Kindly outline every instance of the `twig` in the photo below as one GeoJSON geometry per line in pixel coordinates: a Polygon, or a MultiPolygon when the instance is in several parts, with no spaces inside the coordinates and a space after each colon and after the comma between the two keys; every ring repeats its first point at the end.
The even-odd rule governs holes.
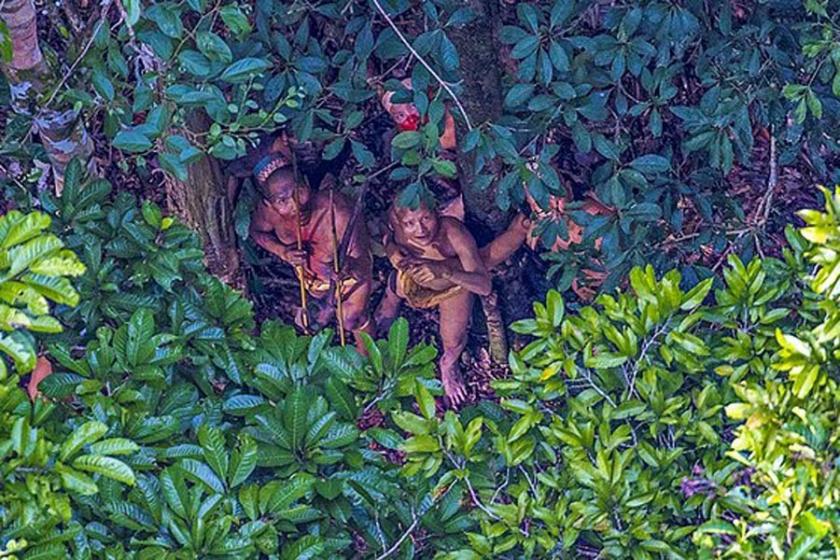
{"type": "Polygon", "coordinates": [[[525,478],[534,496],[534,500],[539,500],[539,495],[536,486],[528,475],[527,471],[525,469],[522,465],[519,465],[519,469],[522,474],[525,478]]]}
{"type": "Polygon", "coordinates": [[[390,170],[396,166],[400,161],[394,161],[385,167],[380,169],[366,177],[366,181],[370,181],[376,177],[390,170]]]}
{"type": "Polygon", "coordinates": [[[48,99],[40,108],[39,114],[42,114],[52,102],[65,84],[83,58],[85,57],[92,46],[96,37],[107,19],[107,15],[114,0],[108,0],[102,9],[102,13],[99,22],[79,55],[57,85],[48,99]]]}
{"type": "Polygon", "coordinates": [[[607,401],[613,408],[617,408],[616,403],[611,399],[609,395],[605,392],[596,384],[592,378],[591,374],[588,369],[584,368],[585,374],[583,377],[595,391],[607,401]]]}
{"type": "Polygon", "coordinates": [[[446,91],[454,101],[463,117],[469,131],[473,129],[471,122],[460,100],[451,88],[434,70],[425,60],[412,46],[384,9],[379,0],[372,0],[377,9],[402,42],[412,54],[446,91]]]}
{"type": "Polygon", "coordinates": [[[506,470],[505,480],[501,486],[497,488],[490,500],[490,505],[494,504],[497,498],[502,491],[506,488],[509,483],[510,479],[510,466],[506,470]]]}
{"type": "Polygon", "coordinates": [[[771,125],[770,134],[769,159],[770,169],[768,179],[767,190],[758,207],[756,213],[756,217],[759,218],[759,225],[764,226],[768,221],[772,205],[772,201],[776,188],[778,180],[778,163],[776,153],[776,140],[771,125]]]}
{"type": "Polygon", "coordinates": [[[631,373],[628,385],[628,394],[631,398],[637,393],[635,389],[635,382],[643,360],[653,344],[660,335],[666,330],[670,323],[671,319],[669,318],[666,322],[656,329],[652,336],[647,340],[643,344],[639,357],[634,364],[632,373],[631,373]]]}
{"type": "Polygon", "coordinates": [[[412,533],[421,520],[413,512],[412,516],[413,518],[412,522],[406,530],[396,542],[387,550],[382,554],[375,559],[377,560],[384,560],[397,551],[402,544],[412,533]]]}
{"type": "Polygon", "coordinates": [[[474,504],[492,520],[497,521],[501,519],[501,518],[488,509],[480,500],[477,495],[468,477],[466,476],[462,479],[466,485],[471,498],[474,504]]]}

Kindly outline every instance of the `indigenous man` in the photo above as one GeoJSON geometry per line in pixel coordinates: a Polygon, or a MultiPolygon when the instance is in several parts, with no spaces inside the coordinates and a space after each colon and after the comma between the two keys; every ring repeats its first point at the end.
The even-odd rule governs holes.
{"type": "Polygon", "coordinates": [[[403,299],[413,308],[427,308],[438,307],[440,334],[443,351],[439,365],[445,394],[452,406],[457,406],[467,397],[459,366],[459,359],[466,345],[474,295],[485,296],[491,292],[490,270],[503,262],[524,243],[530,224],[524,216],[518,215],[508,229],[486,247],[479,249],[473,237],[460,220],[447,216],[441,216],[429,202],[423,202],[415,209],[400,206],[395,202],[389,212],[389,225],[391,232],[386,242],[386,252],[396,271],[392,276],[377,313],[377,325],[383,329],[396,317],[403,299]]]}
{"type": "MultiPolygon", "coordinates": [[[[412,103],[394,103],[392,99],[395,92],[381,92],[380,100],[384,109],[388,112],[394,122],[398,132],[417,131],[421,123],[421,117],[418,108],[412,103]]],[[[454,151],[457,147],[457,142],[454,118],[447,107],[444,114],[444,130],[440,137],[440,149],[447,151],[454,151]]],[[[400,83],[407,89],[412,91],[412,80],[407,78],[400,83]]]]}
{"type": "MultiPolygon", "coordinates": [[[[306,291],[315,301],[316,312],[315,319],[319,326],[325,325],[336,314],[335,299],[335,286],[340,285],[340,300],[343,305],[343,322],[346,329],[352,331],[358,348],[363,350],[359,332],[370,332],[368,305],[372,281],[372,262],[367,229],[362,219],[350,224],[353,208],[347,198],[337,192],[332,195],[323,188],[333,179],[326,177],[321,190],[313,192],[305,181],[300,181],[293,169],[292,155],[285,152],[269,154],[254,168],[254,176],[263,199],[258,203],[251,224],[251,234],[257,244],[298,269],[306,291]],[[338,255],[342,267],[336,274],[334,260],[348,227],[352,228],[345,255],[338,255]]],[[[300,309],[297,323],[302,324],[303,314],[310,310],[300,309]]]]}
{"type": "MultiPolygon", "coordinates": [[[[457,181],[443,177],[433,177],[429,186],[439,202],[437,209],[440,215],[453,217],[463,222],[465,214],[464,202],[460,187],[457,181]]],[[[397,132],[418,131],[421,124],[421,118],[418,108],[412,103],[394,103],[392,99],[395,92],[389,91],[380,91],[380,101],[383,107],[393,120],[397,132]]],[[[444,114],[444,130],[439,139],[439,157],[452,161],[456,161],[457,140],[456,136],[455,121],[447,107],[444,114]]],[[[402,84],[408,91],[412,89],[412,80],[407,78],[402,80],[402,84]]]]}

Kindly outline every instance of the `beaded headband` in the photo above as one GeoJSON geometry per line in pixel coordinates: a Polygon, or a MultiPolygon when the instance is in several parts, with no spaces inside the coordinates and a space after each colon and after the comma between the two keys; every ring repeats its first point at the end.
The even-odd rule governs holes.
{"type": "Polygon", "coordinates": [[[260,183],[264,183],[276,170],[291,166],[291,161],[286,157],[280,154],[275,153],[264,157],[254,166],[253,170],[256,180],[260,183]]]}

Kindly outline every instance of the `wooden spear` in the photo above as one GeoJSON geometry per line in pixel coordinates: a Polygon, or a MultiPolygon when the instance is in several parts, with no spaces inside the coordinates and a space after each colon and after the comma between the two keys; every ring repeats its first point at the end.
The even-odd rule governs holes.
{"type": "Polygon", "coordinates": [[[336,274],[336,279],[335,294],[337,310],[337,322],[339,331],[340,343],[342,347],[346,346],[346,338],[344,324],[343,302],[342,295],[342,280],[340,276],[341,268],[335,214],[334,191],[334,185],[331,184],[329,193],[330,211],[333,252],[333,267],[336,274]]]}

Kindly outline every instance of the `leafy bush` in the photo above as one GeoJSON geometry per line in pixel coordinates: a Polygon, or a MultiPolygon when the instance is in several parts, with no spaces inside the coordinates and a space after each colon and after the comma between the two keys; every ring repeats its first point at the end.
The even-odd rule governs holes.
{"type": "MultiPolygon", "coordinates": [[[[332,332],[300,338],[291,327],[268,321],[257,331],[248,302],[206,274],[195,237],[147,202],[139,205],[124,192],[109,200],[107,183],[87,180],[73,167],[63,197],[43,199],[56,218],[9,213],[0,224],[29,224],[26,238],[4,243],[17,247],[58,234],[81,255],[79,260],[57,247],[18,279],[33,273],[78,273],[79,306],[69,290],[52,315],[70,328],[68,332],[42,335],[57,370],[40,385],[48,399],[30,403],[14,375],[4,378],[0,395],[0,454],[4,464],[0,501],[0,551],[16,558],[430,558],[447,559],[597,556],[627,558],[820,558],[838,554],[838,391],[836,343],[840,190],[827,198],[826,212],[808,211],[801,234],[790,228],[784,257],[743,263],[733,255],[720,282],[684,283],[676,271],[657,278],[652,268],[632,270],[629,290],[599,297],[595,304],[572,313],[556,291],[534,306],[534,316],[513,326],[534,340],[510,357],[512,376],[493,382],[499,399],[441,415],[435,404],[434,347],[408,348],[408,323],[398,320],[385,341],[366,340],[369,358],[331,344],[332,332]]],[[[15,307],[35,324],[49,309],[15,307]]],[[[24,373],[28,357],[14,367],[24,373]]]]}
{"type": "MultiPolygon", "coordinates": [[[[503,74],[497,98],[504,99],[504,113],[494,122],[474,122],[474,129],[461,135],[461,151],[476,156],[476,183],[504,209],[522,201],[525,187],[542,203],[571,183],[595,190],[603,201],[619,210],[614,215],[594,217],[576,211],[575,219],[586,228],[585,240],[603,238],[601,263],[611,274],[607,286],[617,285],[634,265],[654,264],[659,271],[671,268],[674,256],[687,261],[684,273],[691,281],[711,275],[707,267],[691,258],[704,246],[721,253],[732,244],[745,261],[753,254],[753,235],[732,236],[732,232],[763,224],[772,212],[752,214],[728,193],[728,174],[738,166],[791,167],[824,181],[836,179],[838,102],[837,26],[830,16],[837,3],[824,0],[665,2],[658,0],[606,4],[567,0],[502,3],[498,16],[503,74]],[[682,240],[666,253],[660,243],[674,238],[682,240]],[[761,149],[770,137],[777,146],[775,155],[761,149]]],[[[395,144],[393,156],[400,164],[387,176],[416,196],[431,174],[452,175],[452,164],[438,157],[436,146],[447,102],[457,120],[463,117],[422,64],[412,64],[413,91],[406,91],[391,74],[377,75],[413,57],[373,4],[336,2],[157,2],[125,0],[126,15],[117,25],[100,27],[54,102],[79,107],[123,156],[115,159],[125,172],[130,161],[143,176],[158,168],[181,179],[203,152],[224,160],[240,156],[264,133],[284,126],[301,142],[315,141],[328,161],[343,153],[352,156],[360,173],[383,166],[371,142],[370,113],[379,112],[374,82],[396,92],[395,101],[413,101],[428,120],[419,133],[405,132],[395,144]],[[199,111],[209,119],[207,129],[192,133],[190,118],[199,111]]],[[[477,78],[460,75],[462,62],[473,53],[460,52],[451,38],[477,15],[459,2],[394,0],[380,4],[412,47],[461,96],[460,82],[477,78]]],[[[11,117],[4,142],[26,170],[31,169],[30,114],[11,117]]],[[[577,270],[587,267],[587,255],[554,252],[560,292],[568,288],[577,270]]],[[[546,246],[567,234],[563,220],[546,219],[538,228],[546,246]]],[[[20,192],[19,184],[4,180],[10,192],[20,192]]],[[[66,52],[79,52],[70,36],[66,52]]],[[[587,241],[580,252],[594,250],[587,241]]]]}

